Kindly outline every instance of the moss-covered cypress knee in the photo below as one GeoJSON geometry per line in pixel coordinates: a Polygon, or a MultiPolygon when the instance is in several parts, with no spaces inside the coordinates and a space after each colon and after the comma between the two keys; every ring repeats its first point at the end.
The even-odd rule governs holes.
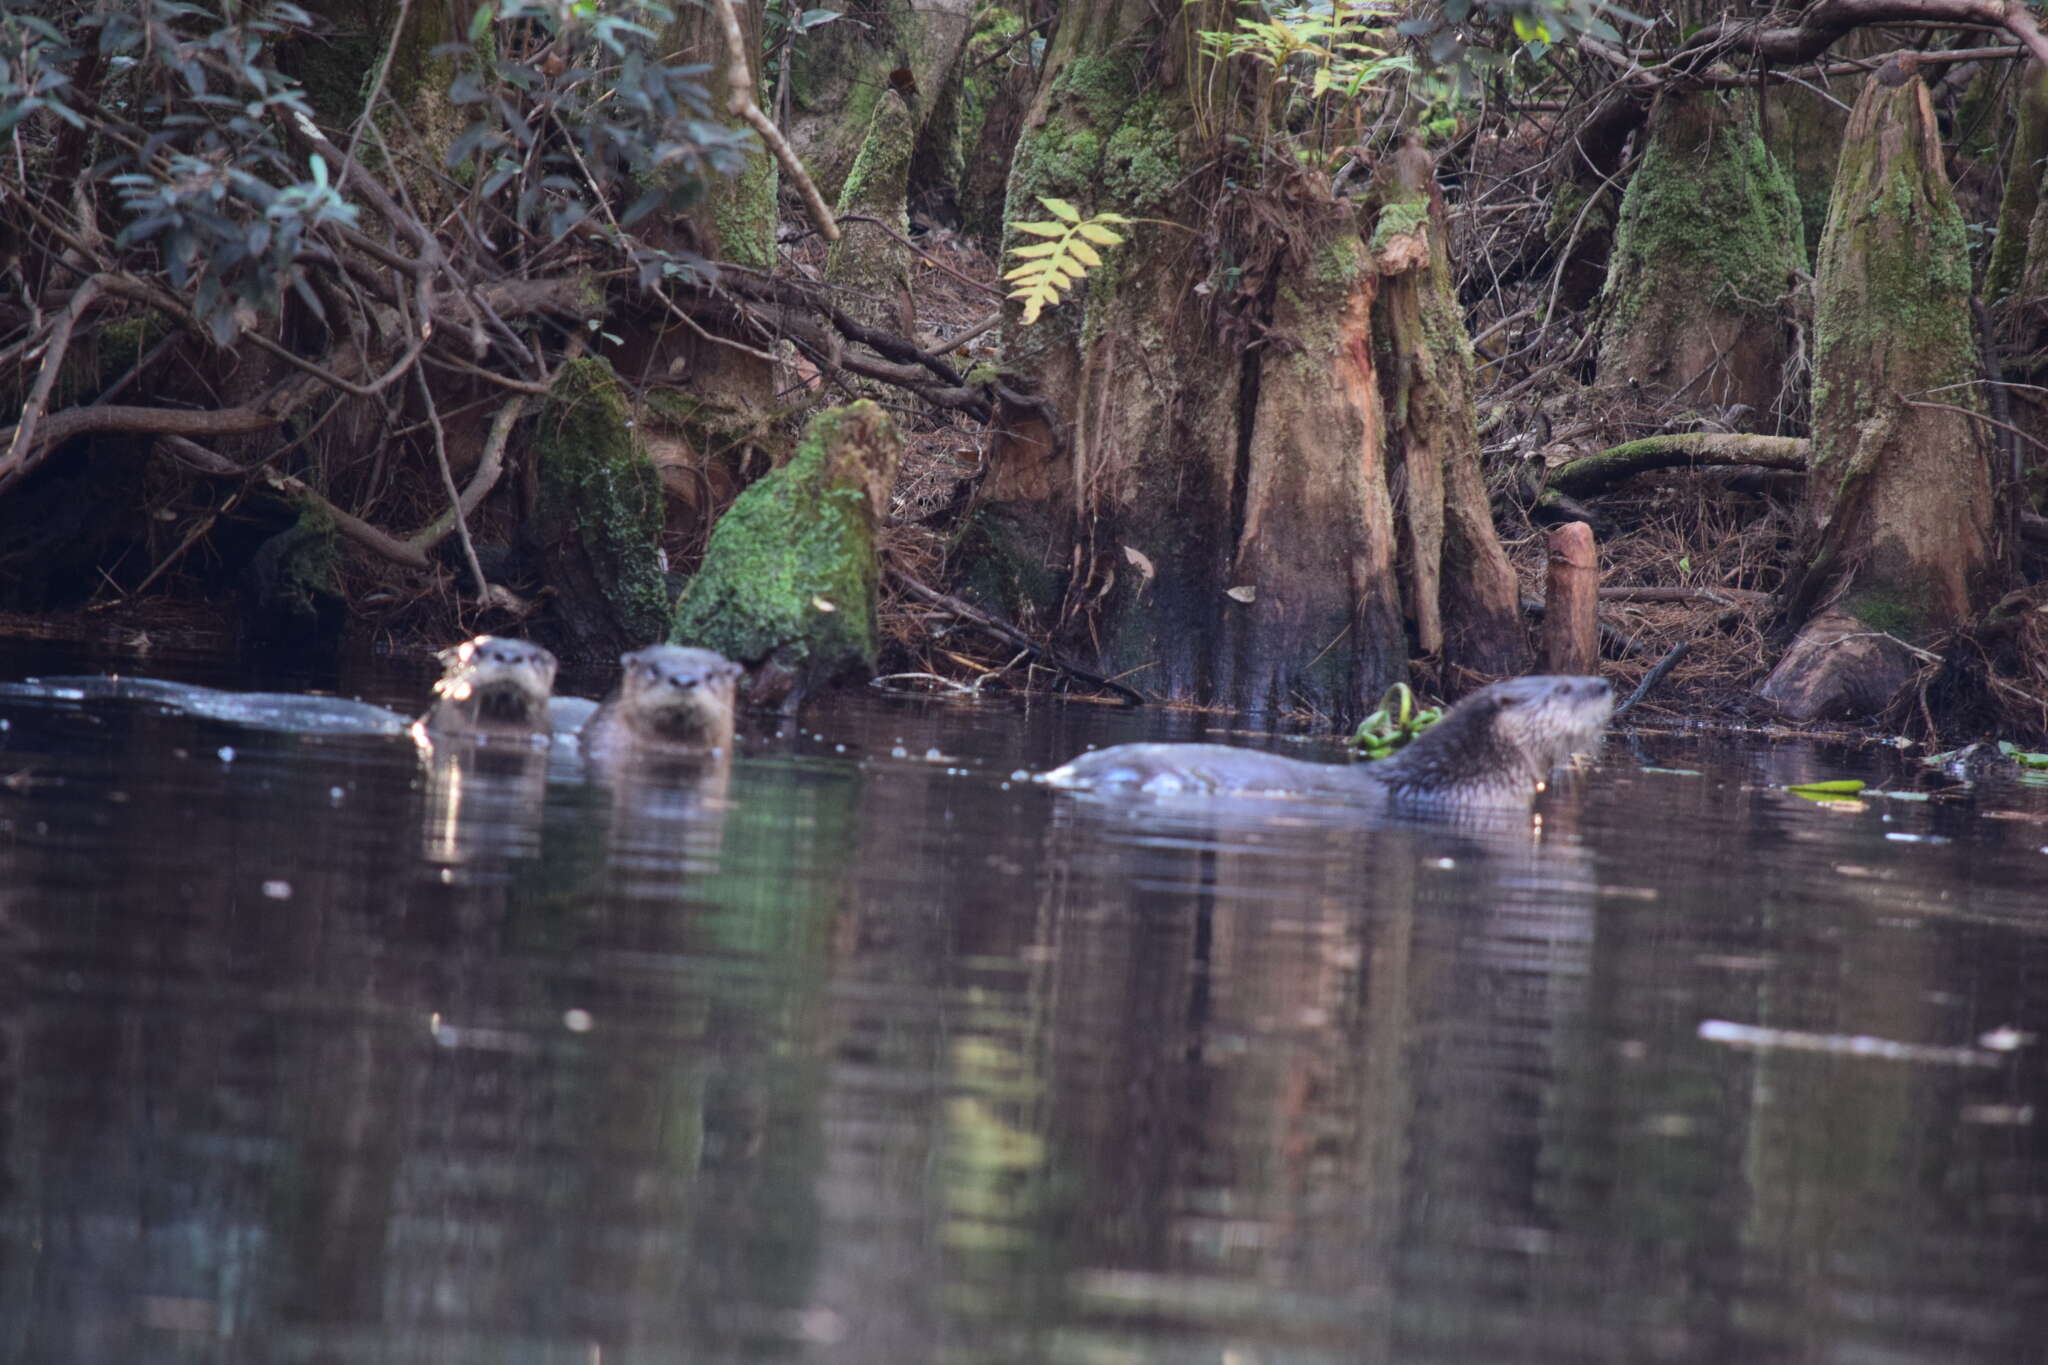
{"type": "Polygon", "coordinates": [[[901,442],[884,410],[865,401],[822,412],[811,421],[793,459],[746,490],[716,524],[701,569],[683,592],[674,612],[671,642],[714,649],[756,670],[749,695],[759,705],[845,675],[872,670],[877,648],[876,601],[880,570],[875,536],[895,475],[901,442]]]}
{"type": "Polygon", "coordinates": [[[559,652],[604,659],[662,638],[669,604],[658,551],[664,515],[658,476],[635,434],[625,397],[607,360],[586,357],[564,366],[542,411],[534,446],[539,492],[526,533],[543,566],[545,581],[553,591],[559,652]]]}

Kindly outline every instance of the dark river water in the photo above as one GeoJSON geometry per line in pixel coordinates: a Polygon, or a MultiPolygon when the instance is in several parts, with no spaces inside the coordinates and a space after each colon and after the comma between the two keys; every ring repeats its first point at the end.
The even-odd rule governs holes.
{"type": "MultiPolygon", "coordinates": [[[[1877,752],[1660,735],[1612,736],[1600,765],[1523,817],[1467,824],[1280,803],[1093,804],[1012,780],[1097,742],[1206,737],[1330,752],[1196,718],[1063,704],[964,706],[850,696],[808,710],[800,731],[752,738],[729,774],[654,773],[613,787],[582,780],[569,758],[493,752],[428,768],[400,738],[294,738],[128,704],[0,702],[0,1352],[4,1362],[1075,1362],[2006,1362],[2048,1358],[2048,1159],[2039,1032],[2048,1027],[2048,792],[1994,772],[1962,784],[1877,752]],[[1777,788],[1846,775],[1899,792],[1826,808],[1777,788]]],[[[412,674],[360,683],[371,699],[414,706],[425,684],[412,674]]]]}

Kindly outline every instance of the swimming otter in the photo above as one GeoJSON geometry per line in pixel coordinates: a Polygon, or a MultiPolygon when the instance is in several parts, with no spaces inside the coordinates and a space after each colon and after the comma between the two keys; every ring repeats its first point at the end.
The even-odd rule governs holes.
{"type": "Polygon", "coordinates": [[[438,738],[494,738],[527,739],[550,732],[549,710],[558,661],[548,649],[525,641],[482,634],[436,655],[444,667],[443,676],[434,684],[435,702],[417,724],[415,732],[438,738]]]}
{"type": "Polygon", "coordinates": [[[1552,769],[1579,752],[1595,748],[1614,702],[1610,685],[1600,678],[1538,675],[1488,685],[1465,697],[1409,746],[1388,759],[1366,766],[1309,763],[1258,751],[1211,744],[1128,744],[1086,754],[1042,776],[1041,781],[1066,789],[1238,795],[1376,796],[1403,804],[1468,807],[1512,805],[1526,801],[1541,788],[1552,769]]]}
{"type": "Polygon", "coordinates": [[[583,726],[579,736],[585,756],[601,765],[645,752],[670,756],[729,753],[733,742],[735,687],[743,669],[714,651],[658,644],[621,656],[621,684],[583,726]]]}

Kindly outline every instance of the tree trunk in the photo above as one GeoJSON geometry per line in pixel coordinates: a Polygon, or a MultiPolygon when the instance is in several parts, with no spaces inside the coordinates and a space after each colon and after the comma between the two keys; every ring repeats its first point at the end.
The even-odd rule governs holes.
{"type": "Polygon", "coordinates": [[[975,130],[973,147],[966,160],[959,204],[963,229],[990,248],[999,244],[1004,223],[1007,183],[1014,152],[1038,82],[1038,72],[1026,57],[1002,59],[994,78],[987,108],[975,130]]]}
{"type": "Polygon", "coordinates": [[[1916,667],[1907,649],[1968,618],[1973,602],[1996,589],[1987,444],[1980,423],[1954,408],[1974,409],[1978,357],[1969,308],[1971,275],[1964,229],[1947,183],[1931,105],[1922,82],[1883,71],[1869,80],[1849,123],[1818,268],[1813,450],[1804,511],[1807,528],[1805,567],[1787,595],[1792,618],[1813,617],[1759,692],[1796,719],[1882,709],[1916,667]]]}
{"type": "Polygon", "coordinates": [[[1387,435],[1401,541],[1407,606],[1418,653],[1441,656],[1445,684],[1460,692],[1464,683],[1525,671],[1530,661],[1516,579],[1495,532],[1482,473],[1474,396],[1473,358],[1449,263],[1448,225],[1428,154],[1413,137],[1377,178],[1373,200],[1378,210],[1372,246],[1384,278],[1373,314],[1380,378],[1388,413],[1387,435]]]}
{"type": "Polygon", "coordinates": [[[826,281],[844,290],[842,307],[863,322],[907,338],[914,335],[915,311],[911,295],[906,202],[916,131],[910,109],[894,90],[887,90],[876,103],[872,124],[840,192],[834,216],[859,215],[878,219],[883,226],[871,223],[845,223],[841,240],[832,246],[826,268],[826,281]]]}
{"type": "Polygon", "coordinates": [[[1985,301],[1996,304],[2020,287],[2029,254],[2029,239],[2040,203],[2041,163],[2048,154],[2048,74],[2038,62],[2029,62],[2021,79],[2021,95],[2015,111],[2014,132],[1993,248],[1986,269],[1982,292],[1985,301]]]}
{"type": "Polygon", "coordinates": [[[966,0],[887,0],[795,38],[790,59],[795,107],[787,128],[792,141],[824,195],[836,197],[852,169],[875,115],[877,103],[891,88],[906,101],[912,116],[914,152],[909,190],[913,199],[957,182],[959,170],[958,125],[962,58],[972,26],[973,5],[966,0]]]}
{"type": "Polygon", "coordinates": [[[1690,406],[1747,404],[1761,414],[1773,411],[1783,384],[1787,337],[1779,302],[1808,266],[1798,199],[1758,134],[1754,100],[1745,93],[1667,95],[1652,118],[1646,152],[1625,193],[1604,299],[1599,371],[1603,383],[1635,382],[1658,395],[1690,406]]]}
{"type": "Polygon", "coordinates": [[[1408,613],[1467,661],[1522,657],[1522,627],[1495,604],[1503,562],[1478,490],[1463,333],[1446,294],[1436,299],[1427,250],[1402,311],[1410,327],[1398,346],[1373,335],[1380,273],[1351,213],[1317,172],[1237,178],[1221,150],[1271,106],[1232,97],[1227,73],[1192,79],[1185,34],[1234,21],[1223,4],[1166,23],[1145,0],[1087,0],[1064,13],[1010,176],[1007,219],[1045,218],[1040,198],[1193,226],[1196,232],[1140,221],[1067,301],[1027,328],[1013,314],[1004,332],[1005,368],[1044,402],[1036,411],[1013,405],[1000,423],[972,528],[955,559],[969,589],[1057,630],[1063,644],[1099,671],[1160,698],[1252,708],[1348,713],[1407,672],[1389,433],[1377,356],[1397,356],[1404,366],[1401,447],[1415,546],[1408,613]],[[1456,589],[1431,581],[1437,565],[1455,565],[1456,589]]]}

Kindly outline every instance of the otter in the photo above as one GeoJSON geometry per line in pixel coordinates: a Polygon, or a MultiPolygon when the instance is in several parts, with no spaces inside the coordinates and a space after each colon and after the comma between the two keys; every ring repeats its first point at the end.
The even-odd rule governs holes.
{"type": "Polygon", "coordinates": [[[558,669],[556,657],[544,647],[519,640],[482,634],[436,655],[445,670],[433,688],[437,700],[415,725],[415,735],[444,739],[472,738],[529,740],[549,735],[553,683],[558,669]]]}
{"type": "Polygon", "coordinates": [[[1524,803],[1541,790],[1551,771],[1577,753],[1595,748],[1614,704],[1611,685],[1595,677],[1536,675],[1493,684],[1469,694],[1405,749],[1370,766],[1311,763],[1258,751],[1218,745],[1147,743],[1118,746],[1084,755],[1040,777],[1048,785],[1071,790],[1173,794],[1368,797],[1398,804],[1443,807],[1500,807],[1524,803]]]}
{"type": "Polygon", "coordinates": [[[603,765],[643,754],[673,757],[699,755],[724,757],[733,743],[735,690],[742,668],[714,651],[658,644],[621,656],[621,683],[582,727],[579,738],[585,757],[603,765]]]}

